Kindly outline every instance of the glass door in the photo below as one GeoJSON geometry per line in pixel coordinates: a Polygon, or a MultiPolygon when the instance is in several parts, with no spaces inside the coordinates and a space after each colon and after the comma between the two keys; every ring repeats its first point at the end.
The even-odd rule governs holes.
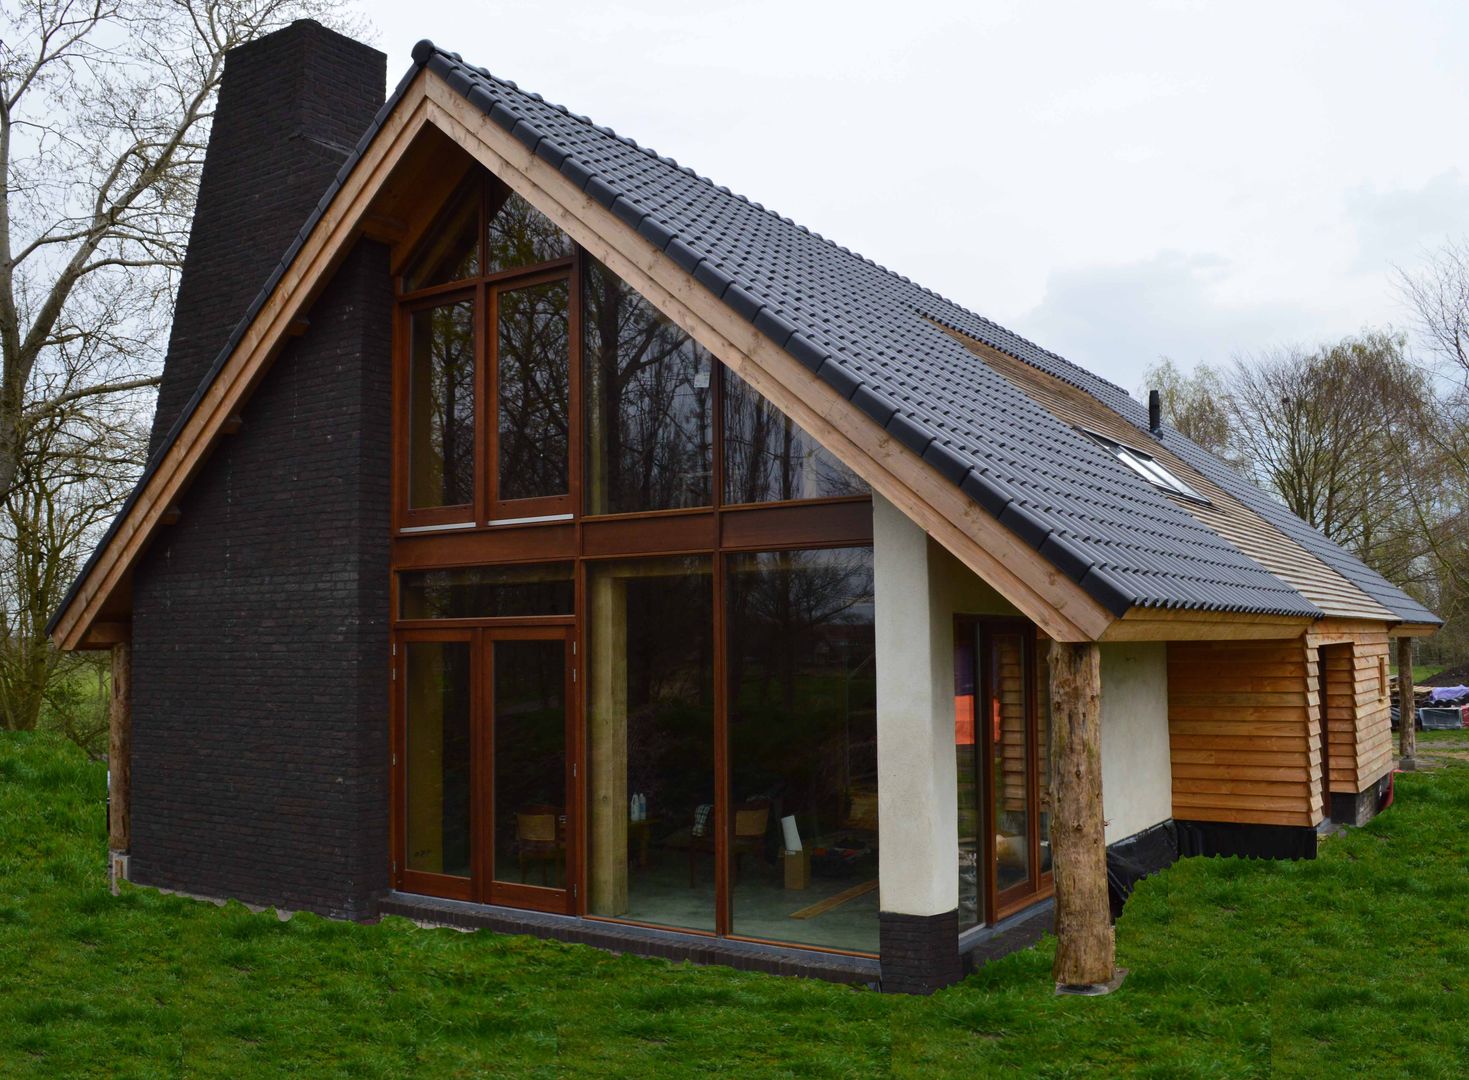
{"type": "Polygon", "coordinates": [[[955,749],[958,768],[959,858],[961,925],[993,922],[1047,894],[1052,885],[1049,843],[1049,719],[1045,666],[1041,660],[1035,627],[1022,619],[959,619],[955,635],[955,749]]]}
{"type": "Polygon", "coordinates": [[[984,640],[986,711],[989,740],[988,762],[992,808],[993,877],[997,912],[1007,910],[1033,891],[1036,820],[1034,812],[1036,780],[1031,698],[1028,691],[1026,642],[1023,632],[990,630],[984,640]]]}
{"type": "Polygon", "coordinates": [[[484,685],[482,693],[488,780],[481,862],[490,902],[560,912],[572,912],[576,836],[571,763],[572,637],[569,627],[484,630],[484,685]]]}

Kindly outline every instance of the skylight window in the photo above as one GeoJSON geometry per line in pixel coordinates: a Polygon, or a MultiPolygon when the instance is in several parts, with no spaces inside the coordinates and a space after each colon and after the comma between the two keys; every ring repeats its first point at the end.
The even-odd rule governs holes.
{"type": "Polygon", "coordinates": [[[1172,473],[1151,455],[1143,451],[1117,442],[1107,437],[1085,429],[1079,429],[1087,436],[1112,454],[1150,484],[1171,494],[1197,502],[1207,504],[1208,500],[1172,473]]]}

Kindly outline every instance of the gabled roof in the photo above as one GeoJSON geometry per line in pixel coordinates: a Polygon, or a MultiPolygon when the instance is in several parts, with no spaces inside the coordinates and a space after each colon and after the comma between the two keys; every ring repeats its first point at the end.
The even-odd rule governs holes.
{"type": "MultiPolygon", "coordinates": [[[[1310,602],[1081,435],[1039,407],[928,321],[943,323],[1082,388],[1147,432],[1145,409],[1126,392],[992,322],[646,149],[423,41],[413,55],[529,148],[654,243],[721,299],[1026,540],[1110,610],[1119,613],[1134,606],[1303,615],[1320,614],[1310,602]]],[[[1169,430],[1164,444],[1406,622],[1437,623],[1434,615],[1177,432],[1169,430]]]]}
{"type": "MultiPolygon", "coordinates": [[[[949,327],[1080,388],[1118,413],[1147,437],[1145,411],[1126,392],[1058,356],[636,143],[422,41],[412,50],[415,63],[363,136],[138,482],[138,487],[69,592],[50,629],[65,615],[138,499],[204,403],[232,355],[248,343],[256,321],[317,228],[336,211],[333,205],[421,69],[426,69],[545,164],[663,253],[730,312],[738,316],[984,510],[1103,608],[1119,616],[1137,607],[1309,618],[1323,615],[1308,599],[993,370],[941,327],[949,327]]],[[[1316,556],[1404,622],[1436,625],[1437,617],[1171,429],[1163,434],[1166,447],[1316,556]]]]}

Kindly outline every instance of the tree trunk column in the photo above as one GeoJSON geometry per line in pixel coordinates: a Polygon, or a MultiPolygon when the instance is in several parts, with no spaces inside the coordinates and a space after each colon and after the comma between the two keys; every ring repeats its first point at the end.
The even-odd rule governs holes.
{"type": "Polygon", "coordinates": [[[1056,899],[1055,920],[1058,942],[1053,972],[1058,991],[1106,992],[1116,976],[1113,928],[1111,924],[1106,870],[1100,737],[1100,650],[1098,644],[1053,642],[1050,649],[1050,686],[1052,717],[1051,756],[1052,795],[1051,842],[1056,899]]]}
{"type": "Polygon", "coordinates": [[[118,879],[126,876],[126,858],[130,847],[131,690],[131,645],[125,641],[111,646],[111,695],[109,713],[108,773],[109,777],[108,821],[109,843],[109,881],[115,892],[118,879]]]}
{"type": "Polygon", "coordinates": [[[1399,704],[1400,767],[1410,770],[1416,767],[1416,718],[1413,658],[1413,637],[1401,636],[1398,641],[1399,704]]]}

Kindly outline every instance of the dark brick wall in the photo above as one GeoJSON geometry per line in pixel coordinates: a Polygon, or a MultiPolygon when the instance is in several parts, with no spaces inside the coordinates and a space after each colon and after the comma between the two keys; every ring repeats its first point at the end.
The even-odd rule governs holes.
{"type": "Polygon", "coordinates": [[[370,913],[369,897],[388,886],[388,585],[391,284],[385,247],[365,241],[349,256],[312,311],[310,329],[281,354],[245,408],[243,431],[222,441],[181,502],[182,520],[160,532],[134,573],[133,636],[132,880],[145,884],[358,918],[370,913]]]}
{"type": "Polygon", "coordinates": [[[959,943],[958,910],[937,915],[922,916],[879,911],[879,926],[881,985],[883,992],[926,994],[959,981],[962,977],[959,943]]]}
{"type": "Polygon", "coordinates": [[[228,54],[175,310],[168,355],[155,414],[150,452],[156,449],[199,386],[228,339],[385,98],[385,55],[310,21],[300,21],[228,54]]]}

